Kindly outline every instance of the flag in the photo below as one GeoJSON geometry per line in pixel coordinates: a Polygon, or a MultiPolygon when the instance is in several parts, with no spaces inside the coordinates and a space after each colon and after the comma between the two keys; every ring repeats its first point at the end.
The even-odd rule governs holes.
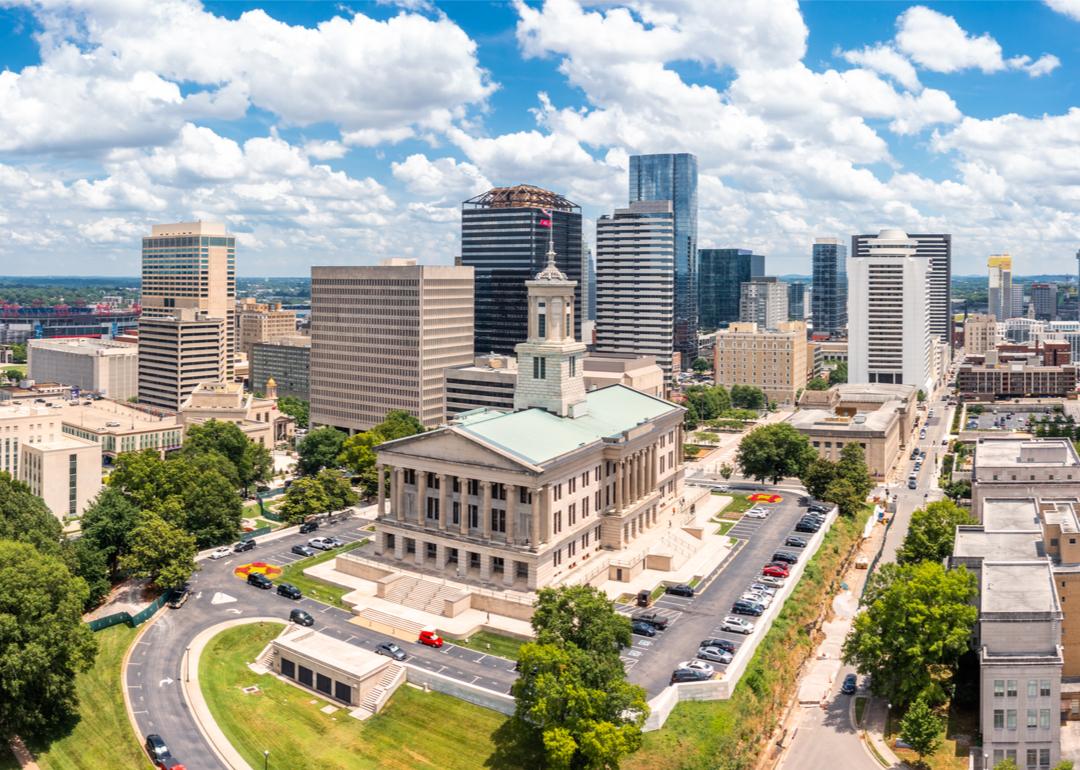
{"type": "Polygon", "coordinates": [[[539,226],[550,228],[552,227],[551,211],[547,209],[541,209],[541,214],[543,215],[539,222],[539,226]]]}

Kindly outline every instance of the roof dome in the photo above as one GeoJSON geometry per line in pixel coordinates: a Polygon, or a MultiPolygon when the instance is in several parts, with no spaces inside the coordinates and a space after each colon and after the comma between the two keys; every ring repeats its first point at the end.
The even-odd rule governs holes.
{"type": "Polygon", "coordinates": [[[908,235],[904,231],[897,228],[888,228],[880,230],[878,238],[884,240],[908,240],[908,235]]]}

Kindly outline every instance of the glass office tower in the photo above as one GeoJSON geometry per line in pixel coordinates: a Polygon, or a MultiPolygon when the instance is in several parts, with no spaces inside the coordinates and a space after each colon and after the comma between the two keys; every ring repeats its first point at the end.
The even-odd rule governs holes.
{"type": "Polygon", "coordinates": [[[699,276],[699,304],[700,326],[702,330],[709,331],[724,327],[729,323],[740,321],[740,296],[741,284],[748,282],[753,278],[765,276],[765,257],[746,249],[728,248],[724,249],[702,249],[698,250],[699,276]]]}
{"type": "Polygon", "coordinates": [[[812,285],[811,304],[813,328],[814,333],[826,333],[832,336],[842,336],[846,333],[847,321],[847,302],[848,288],[846,268],[847,248],[838,238],[817,238],[813,244],[812,261],[812,285]]]}
{"type": "Polygon", "coordinates": [[[630,157],[629,190],[629,202],[667,200],[672,202],[675,228],[675,315],[673,327],[674,349],[681,354],[683,362],[687,365],[697,356],[698,314],[697,214],[698,206],[698,169],[696,156],[688,153],[637,155],[630,157]]]}
{"type": "Polygon", "coordinates": [[[806,284],[801,282],[792,282],[788,284],[788,319],[794,321],[805,321],[805,294],[806,284]]]}

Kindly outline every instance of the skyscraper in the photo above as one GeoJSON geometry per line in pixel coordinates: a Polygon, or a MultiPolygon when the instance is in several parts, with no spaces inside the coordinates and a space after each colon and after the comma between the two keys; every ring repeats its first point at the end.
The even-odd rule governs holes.
{"type": "Polygon", "coordinates": [[[740,323],[756,323],[760,329],[771,331],[778,329],[780,324],[787,321],[788,295],[787,284],[779,281],[776,277],[756,277],[740,285],[740,323]]]}
{"type": "Polygon", "coordinates": [[[670,376],[672,367],[673,339],[671,332],[675,310],[674,243],[674,218],[671,201],[642,201],[632,203],[627,209],[616,209],[613,215],[603,215],[597,222],[596,254],[597,260],[597,348],[606,352],[654,356],[658,365],[670,376]]]}
{"type": "Polygon", "coordinates": [[[1005,254],[990,256],[987,263],[988,267],[988,313],[993,316],[999,321],[1004,321],[1015,316],[1012,306],[1013,300],[1012,281],[1011,277],[1012,265],[1011,256],[1005,254]]]}
{"type": "Polygon", "coordinates": [[[794,321],[805,321],[805,296],[806,284],[801,282],[791,282],[787,284],[788,288],[788,319],[794,321]]]}
{"type": "Polygon", "coordinates": [[[723,249],[698,249],[699,275],[699,299],[700,329],[711,331],[739,320],[740,290],[741,284],[764,275],[766,258],[747,249],[727,248],[723,249]]]}
{"type": "MultiPolygon", "coordinates": [[[[580,207],[557,194],[534,186],[520,185],[506,188],[496,188],[462,203],[462,223],[461,264],[475,268],[475,351],[481,354],[492,353],[513,354],[515,346],[527,337],[527,291],[525,283],[545,266],[549,237],[553,235],[558,267],[575,283],[575,302],[577,307],[585,307],[581,292],[584,283],[581,218],[580,207]]],[[[581,340],[581,316],[576,314],[574,334],[581,340]]]]}
{"type": "MultiPolygon", "coordinates": [[[[917,256],[929,258],[928,277],[929,302],[928,311],[930,315],[931,334],[950,345],[951,335],[951,235],[938,233],[932,234],[911,234],[906,237],[916,242],[917,256]]],[[[866,256],[866,241],[878,237],[871,234],[853,236],[852,256],[866,256]]]]}
{"type": "Polygon", "coordinates": [[[848,321],[847,311],[848,287],[846,268],[847,247],[836,238],[817,238],[813,244],[812,257],[812,287],[811,306],[814,332],[836,336],[845,334],[848,321]]]}
{"type": "Polygon", "coordinates": [[[142,239],[142,270],[140,335],[139,366],[139,401],[175,411],[200,382],[232,379],[236,344],[235,306],[236,302],[235,239],[220,223],[191,222],[153,225],[151,235],[142,239]]]}
{"type": "Polygon", "coordinates": [[[866,238],[861,249],[852,247],[854,253],[849,265],[850,285],[848,315],[849,383],[912,384],[928,393],[932,388],[931,360],[932,350],[929,308],[929,257],[919,255],[918,242],[899,229],[884,229],[876,237],[866,238]]]}
{"type": "Polygon", "coordinates": [[[1034,309],[1035,319],[1040,320],[1053,321],[1057,320],[1058,310],[1058,285],[1054,283],[1044,283],[1040,282],[1031,284],[1031,302],[1034,309]]]}
{"type": "Polygon", "coordinates": [[[595,257],[592,250],[586,247],[586,254],[588,281],[588,306],[586,311],[584,320],[595,321],[597,312],[597,278],[595,257]]]}
{"type": "Polygon", "coordinates": [[[675,284],[674,348],[687,364],[697,356],[697,339],[699,323],[697,277],[698,273],[697,226],[698,200],[698,169],[696,156],[688,153],[637,155],[630,157],[629,190],[629,202],[671,200],[674,220],[675,258],[674,268],[675,284]]]}

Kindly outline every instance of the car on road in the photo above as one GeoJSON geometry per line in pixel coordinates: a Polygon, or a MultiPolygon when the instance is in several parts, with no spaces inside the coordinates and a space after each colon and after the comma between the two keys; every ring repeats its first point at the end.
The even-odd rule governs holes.
{"type": "Polygon", "coordinates": [[[687,584],[676,584],[678,585],[668,586],[664,589],[666,594],[689,598],[693,598],[695,594],[695,589],[691,586],[687,584]]]}
{"type": "Polygon", "coordinates": [[[766,519],[768,516],[768,511],[765,509],[755,507],[748,510],[744,513],[744,517],[755,519],[766,519]]]}
{"type": "Polygon", "coordinates": [[[924,440],[926,438],[927,434],[926,429],[924,428],[920,430],[920,435],[919,433],[920,440],[924,440]]]}
{"type": "Polygon", "coordinates": [[[236,543],[233,547],[233,552],[238,553],[249,551],[256,547],[256,543],[254,539],[245,539],[236,543]]]}
{"type": "Polygon", "coordinates": [[[442,648],[444,641],[434,628],[423,628],[419,633],[417,641],[421,644],[436,648],[442,648]]]}
{"type": "Polygon", "coordinates": [[[661,614],[655,611],[649,611],[636,614],[631,617],[631,621],[638,621],[650,624],[658,630],[662,631],[666,629],[670,622],[668,618],[661,614]]]}
{"type": "Polygon", "coordinates": [[[278,583],[276,590],[277,594],[293,600],[300,600],[302,597],[302,593],[299,588],[289,583],[278,583]]]}
{"type": "Polygon", "coordinates": [[[670,684],[685,682],[704,681],[710,680],[714,675],[708,672],[691,669],[675,669],[672,674],[669,681],[670,684]]]}
{"type": "Polygon", "coordinates": [[[803,538],[792,536],[785,538],[784,545],[790,547],[805,548],[807,545],[807,540],[803,538]]]}
{"type": "Polygon", "coordinates": [[[697,657],[703,660],[726,665],[730,663],[733,657],[731,653],[713,647],[698,648],[697,657]]]}
{"type": "Polygon", "coordinates": [[[913,490],[917,488],[917,478],[909,478],[907,484],[908,488],[913,490]]]}
{"type": "Polygon", "coordinates": [[[795,553],[784,551],[776,551],[772,556],[773,561],[778,562],[784,562],[793,565],[798,563],[798,557],[795,553]]]}
{"type": "Polygon", "coordinates": [[[720,638],[711,638],[702,640],[699,644],[699,648],[714,647],[730,653],[733,655],[737,648],[736,643],[731,640],[720,638]]]}
{"type": "Polygon", "coordinates": [[[186,583],[178,588],[174,588],[168,603],[169,607],[173,609],[178,609],[184,605],[190,596],[190,585],[186,583]]]}
{"type": "Polygon", "coordinates": [[[330,550],[334,547],[328,538],[320,537],[316,537],[308,540],[307,545],[312,548],[325,551],[330,550]]]}
{"type": "Polygon", "coordinates": [[[795,525],[794,529],[796,532],[810,534],[818,532],[822,526],[817,522],[812,520],[802,519],[795,525]]]}
{"type": "Polygon", "coordinates": [[[290,611],[289,618],[290,621],[299,625],[309,627],[314,625],[314,617],[309,613],[299,608],[296,608],[290,611]]]}
{"type": "Polygon", "coordinates": [[[213,551],[209,556],[210,559],[217,560],[228,557],[233,553],[233,549],[228,546],[221,546],[213,551]]]}
{"type": "Polygon", "coordinates": [[[753,633],[755,627],[753,622],[737,616],[730,615],[724,617],[720,626],[723,631],[743,634],[748,635],[753,633]]]}
{"type": "Polygon", "coordinates": [[[657,632],[657,628],[648,622],[638,620],[631,622],[631,627],[632,633],[648,637],[655,637],[657,632]]]}
{"type": "Polygon", "coordinates": [[[852,695],[856,693],[857,689],[857,677],[855,673],[846,674],[841,687],[841,693],[848,695],[852,695]]]}
{"type": "Polygon", "coordinates": [[[734,601],[730,611],[737,614],[756,616],[762,615],[764,611],[764,607],[759,603],[746,600],[741,598],[734,601]]]}
{"type": "Polygon", "coordinates": [[[693,659],[681,662],[677,665],[677,669],[686,669],[702,671],[711,674],[715,673],[715,668],[710,664],[702,660],[693,659]]]}
{"type": "Polygon", "coordinates": [[[146,737],[145,747],[154,767],[160,770],[184,770],[184,766],[174,758],[162,738],[156,734],[151,734],[146,737]]]}
{"type": "Polygon", "coordinates": [[[319,527],[318,523],[314,521],[306,521],[301,524],[299,528],[299,534],[307,534],[316,531],[319,527]]]}
{"type": "Polygon", "coordinates": [[[778,587],[783,587],[785,583],[785,578],[778,576],[770,576],[762,575],[757,578],[757,582],[763,583],[770,586],[778,587]]]}
{"type": "Polygon", "coordinates": [[[909,459],[914,460],[918,458],[920,454],[918,447],[914,447],[910,455],[909,459]]]}
{"type": "Polygon", "coordinates": [[[291,553],[306,557],[314,556],[314,551],[311,547],[300,544],[296,544],[291,549],[291,553]]]}
{"type": "Polygon", "coordinates": [[[273,587],[273,583],[266,575],[256,572],[248,574],[246,582],[250,585],[253,585],[261,589],[267,590],[273,587]]]}
{"type": "Polygon", "coordinates": [[[407,656],[404,650],[394,643],[381,643],[376,646],[374,651],[378,654],[393,658],[398,661],[404,661],[407,656]]]}
{"type": "Polygon", "coordinates": [[[771,597],[774,597],[776,593],[776,588],[759,581],[755,581],[748,586],[747,590],[757,593],[764,594],[771,597]]]}
{"type": "Polygon", "coordinates": [[[790,571],[785,565],[767,564],[762,571],[763,576],[779,577],[786,578],[790,575],[790,571]]]}

